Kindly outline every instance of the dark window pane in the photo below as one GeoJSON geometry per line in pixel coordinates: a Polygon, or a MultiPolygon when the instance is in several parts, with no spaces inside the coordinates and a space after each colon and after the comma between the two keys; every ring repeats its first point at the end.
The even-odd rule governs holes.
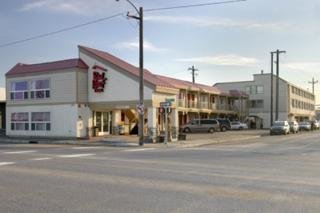
{"type": "Polygon", "coordinates": [[[14,123],[11,123],[11,130],[14,130],[14,123]]]}
{"type": "Polygon", "coordinates": [[[28,92],[24,92],[24,99],[28,99],[28,92]]]}
{"type": "Polygon", "coordinates": [[[51,130],[51,124],[50,123],[46,123],[46,130],[49,131],[51,130]]]}
{"type": "Polygon", "coordinates": [[[29,130],[29,123],[25,123],[25,130],[29,130]]]}
{"type": "Polygon", "coordinates": [[[34,91],[31,91],[31,99],[32,99],[36,98],[34,96],[34,91]]]}
{"type": "Polygon", "coordinates": [[[10,99],[13,100],[14,100],[14,93],[10,93],[10,99]]]}
{"type": "Polygon", "coordinates": [[[48,89],[46,92],[46,98],[49,98],[50,96],[50,91],[48,89]]]}
{"type": "Polygon", "coordinates": [[[37,99],[41,99],[44,98],[44,91],[36,91],[36,97],[37,99]]]}
{"type": "Polygon", "coordinates": [[[35,130],[35,123],[31,123],[31,130],[35,130]]]}

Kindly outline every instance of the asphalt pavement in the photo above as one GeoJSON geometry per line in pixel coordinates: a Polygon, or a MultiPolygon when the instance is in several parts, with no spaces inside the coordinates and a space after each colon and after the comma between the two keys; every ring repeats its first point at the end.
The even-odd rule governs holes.
{"type": "Polygon", "coordinates": [[[250,139],[246,141],[191,148],[151,148],[129,147],[80,146],[70,145],[16,144],[0,144],[0,212],[30,212],[34,213],[55,212],[191,212],[320,212],[320,184],[319,177],[320,145],[319,132],[303,134],[282,136],[272,136],[250,139]]]}

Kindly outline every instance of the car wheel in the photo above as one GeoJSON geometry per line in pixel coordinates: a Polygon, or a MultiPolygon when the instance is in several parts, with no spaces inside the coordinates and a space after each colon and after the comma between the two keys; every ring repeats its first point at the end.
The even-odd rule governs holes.
{"type": "Polygon", "coordinates": [[[214,133],[214,128],[211,128],[207,131],[210,133],[214,133]]]}
{"type": "Polygon", "coordinates": [[[190,127],[189,129],[188,127],[184,129],[183,132],[186,133],[190,133],[191,132],[190,127]]]}
{"type": "Polygon", "coordinates": [[[224,126],[222,128],[221,126],[221,131],[224,132],[228,129],[224,126]]]}

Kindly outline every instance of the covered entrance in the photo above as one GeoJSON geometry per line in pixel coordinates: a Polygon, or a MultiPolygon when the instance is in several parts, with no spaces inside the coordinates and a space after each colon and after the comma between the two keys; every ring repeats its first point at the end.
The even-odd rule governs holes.
{"type": "Polygon", "coordinates": [[[98,132],[98,136],[108,135],[111,133],[112,121],[112,113],[110,112],[94,112],[94,126],[97,128],[98,132]]]}

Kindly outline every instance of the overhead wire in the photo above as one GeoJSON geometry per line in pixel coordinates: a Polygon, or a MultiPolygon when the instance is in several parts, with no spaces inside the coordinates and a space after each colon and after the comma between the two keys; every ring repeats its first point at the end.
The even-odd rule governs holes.
{"type": "MultiPolygon", "coordinates": [[[[104,21],[124,15],[124,13],[118,13],[113,15],[105,17],[79,24],[64,28],[54,31],[34,36],[29,37],[27,38],[14,41],[6,43],[0,44],[0,48],[6,47],[22,43],[29,41],[38,39],[58,34],[64,32],[69,31],[86,26],[104,21]]],[[[195,7],[200,7],[207,6],[224,4],[228,4],[246,1],[248,0],[228,0],[230,1],[226,1],[212,2],[195,4],[185,5],[166,7],[155,8],[145,9],[144,12],[162,11],[165,10],[179,9],[195,7]]]]}

